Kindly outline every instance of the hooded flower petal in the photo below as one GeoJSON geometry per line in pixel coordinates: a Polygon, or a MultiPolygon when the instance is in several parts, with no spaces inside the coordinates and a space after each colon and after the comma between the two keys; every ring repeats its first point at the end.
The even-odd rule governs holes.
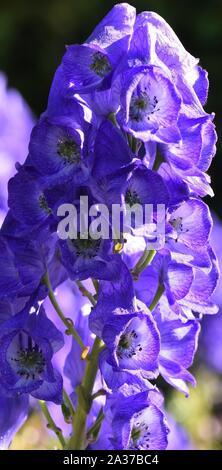
{"type": "Polygon", "coordinates": [[[168,428],[163,413],[149,400],[147,392],[143,392],[126,398],[119,394],[116,407],[113,411],[113,418],[112,422],[113,436],[112,441],[116,449],[143,450],[153,449],[157,450],[165,449],[167,445],[167,440],[168,428]]]}
{"type": "Polygon", "coordinates": [[[160,372],[166,380],[181,391],[184,392],[187,388],[184,382],[186,380],[194,384],[194,381],[191,375],[187,373],[186,369],[192,365],[193,359],[197,348],[197,344],[200,327],[199,322],[190,320],[191,321],[183,322],[180,320],[172,320],[165,318],[163,319],[160,314],[156,313],[154,317],[157,323],[158,328],[160,332],[161,342],[161,348],[159,362],[160,360],[160,372]],[[174,379],[177,381],[174,383],[174,379]]]}
{"type": "Polygon", "coordinates": [[[177,125],[178,114],[180,109],[181,100],[173,85],[158,67],[146,66],[148,67],[138,67],[127,73],[125,78],[121,100],[121,107],[118,116],[118,120],[122,127],[128,132],[132,133],[134,137],[138,138],[144,141],[153,140],[159,142],[178,142],[180,139],[180,134],[177,125]]]}
{"type": "Polygon", "coordinates": [[[121,313],[116,310],[113,315],[105,325],[102,333],[102,337],[110,353],[110,357],[106,360],[121,369],[132,370],[137,370],[141,369],[147,371],[154,372],[157,368],[157,360],[160,348],[158,331],[151,315],[144,305],[139,311],[134,313],[121,315],[121,313]]]}
{"type": "Polygon", "coordinates": [[[51,361],[54,353],[63,346],[63,338],[62,333],[58,331],[51,321],[47,319],[43,307],[41,307],[39,314],[34,313],[30,314],[27,309],[14,316],[1,325],[1,335],[0,358],[2,366],[0,377],[0,382],[4,390],[10,395],[16,395],[19,393],[34,393],[39,398],[51,400],[57,403],[61,401],[62,379],[58,373],[54,372],[51,361]]]}

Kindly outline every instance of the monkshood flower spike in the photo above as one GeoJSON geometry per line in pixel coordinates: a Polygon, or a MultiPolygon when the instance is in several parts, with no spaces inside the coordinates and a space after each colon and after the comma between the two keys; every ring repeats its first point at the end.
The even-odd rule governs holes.
{"type": "Polygon", "coordinates": [[[163,394],[155,383],[160,375],[170,386],[189,396],[189,385],[195,386],[195,379],[189,370],[196,352],[203,314],[216,314],[217,307],[211,298],[219,278],[218,263],[210,241],[212,220],[208,207],[200,198],[213,193],[207,171],[215,154],[216,134],[213,122],[214,116],[203,109],[208,93],[208,74],[198,64],[198,60],[187,52],[169,25],[155,12],[144,12],[137,15],[134,7],[125,3],[115,5],[84,43],[68,46],[53,79],[47,108],[32,131],[27,159],[17,158],[17,174],[10,173],[8,204],[9,208],[1,228],[0,281],[0,446],[6,448],[28,416],[30,396],[32,405],[42,412],[49,430],[57,436],[58,446],[67,449],[127,449],[132,450],[167,449],[172,419],[167,425],[163,394]]]}

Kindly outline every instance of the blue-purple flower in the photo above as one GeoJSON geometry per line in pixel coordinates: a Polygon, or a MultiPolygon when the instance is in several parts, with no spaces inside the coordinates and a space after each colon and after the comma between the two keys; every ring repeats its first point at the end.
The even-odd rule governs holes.
{"type": "Polygon", "coordinates": [[[4,450],[9,447],[14,436],[27,419],[28,411],[28,398],[27,394],[22,396],[13,397],[0,396],[0,404],[1,408],[0,419],[0,450],[4,450]]]}
{"type": "Polygon", "coordinates": [[[30,313],[25,310],[9,319],[1,325],[1,336],[0,357],[1,365],[0,384],[3,391],[6,396],[15,396],[28,393],[38,399],[53,401],[60,404],[62,397],[62,376],[53,368],[52,363],[53,354],[59,350],[63,345],[63,338],[61,333],[46,316],[43,306],[38,313],[30,313]]]}
{"type": "Polygon", "coordinates": [[[123,78],[123,85],[120,110],[117,116],[119,122],[125,131],[129,132],[135,137],[144,141],[153,141],[167,143],[176,142],[180,142],[180,134],[177,125],[177,121],[180,109],[181,100],[169,78],[158,67],[149,66],[145,67],[132,68],[123,78]]]}
{"type": "MultiPolygon", "coordinates": [[[[145,373],[147,377],[155,375],[158,369],[158,357],[160,349],[160,340],[157,328],[152,316],[147,309],[145,305],[140,304],[137,311],[128,312],[121,309],[115,309],[111,316],[106,321],[102,333],[102,337],[108,351],[106,360],[114,369],[140,372],[141,371],[145,373]]],[[[104,312],[104,316],[108,313],[104,312]]]]}
{"type": "Polygon", "coordinates": [[[129,45],[135,19],[135,9],[131,6],[127,4],[116,4],[113,8],[92,33],[85,44],[69,46],[63,60],[63,64],[65,79],[71,87],[72,91],[82,92],[86,92],[100,85],[113,71],[121,59],[127,52],[129,45]]]}
{"type": "Polygon", "coordinates": [[[114,449],[121,450],[121,449],[132,450],[150,450],[154,449],[157,450],[166,449],[168,429],[165,418],[163,413],[156,405],[152,403],[152,393],[144,392],[131,396],[125,396],[120,393],[113,396],[110,401],[106,402],[108,407],[109,405],[111,417],[112,435],[111,441],[114,449]]]}
{"type": "MultiPolygon", "coordinates": [[[[71,180],[75,183],[83,183],[87,178],[89,174],[90,160],[90,155],[87,155],[88,151],[87,145],[84,141],[84,134],[79,125],[74,123],[70,118],[63,118],[59,119],[49,120],[48,118],[42,119],[33,130],[29,148],[31,162],[41,175],[41,179],[50,185],[63,183],[67,180],[71,180]],[[87,165],[87,158],[89,162],[87,165]]],[[[89,129],[85,131],[90,134],[90,125],[89,129]]]]}

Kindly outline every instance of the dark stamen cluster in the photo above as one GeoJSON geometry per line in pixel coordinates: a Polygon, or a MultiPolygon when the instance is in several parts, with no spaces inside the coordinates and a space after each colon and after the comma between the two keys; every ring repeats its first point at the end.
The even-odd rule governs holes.
{"type": "Polygon", "coordinates": [[[57,151],[58,155],[62,157],[64,159],[64,163],[71,164],[76,164],[80,162],[81,160],[81,156],[79,147],[73,139],[67,136],[59,140],[57,146],[57,151]]]}
{"type": "Polygon", "coordinates": [[[34,379],[40,375],[44,370],[45,364],[45,360],[42,351],[37,344],[33,345],[31,337],[29,335],[28,340],[28,346],[22,349],[18,349],[16,357],[9,358],[16,363],[18,367],[17,371],[18,375],[25,378],[26,380],[30,378],[34,379]]]}
{"type": "Polygon", "coordinates": [[[100,52],[97,52],[93,54],[92,58],[92,62],[90,66],[90,67],[98,76],[102,78],[105,77],[112,69],[109,60],[106,55],[105,55],[100,52]]]}

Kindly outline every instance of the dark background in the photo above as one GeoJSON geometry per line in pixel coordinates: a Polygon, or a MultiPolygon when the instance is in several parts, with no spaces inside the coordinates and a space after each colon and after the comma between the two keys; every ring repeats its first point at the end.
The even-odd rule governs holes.
{"type": "MultiPolygon", "coordinates": [[[[49,89],[55,70],[62,58],[65,44],[80,43],[88,37],[94,27],[116,2],[108,0],[0,0],[0,69],[7,73],[10,86],[16,87],[23,95],[37,116],[46,108],[49,89]]],[[[137,0],[130,3],[137,7],[138,12],[145,10],[154,10],[166,19],[173,28],[186,48],[195,56],[200,58],[200,64],[209,71],[210,91],[206,110],[216,113],[216,121],[219,139],[222,133],[222,123],[221,119],[222,99],[222,0],[137,0]]],[[[215,197],[208,202],[222,218],[222,186],[221,182],[222,166],[222,146],[218,142],[218,152],[210,170],[215,197]]]]}

